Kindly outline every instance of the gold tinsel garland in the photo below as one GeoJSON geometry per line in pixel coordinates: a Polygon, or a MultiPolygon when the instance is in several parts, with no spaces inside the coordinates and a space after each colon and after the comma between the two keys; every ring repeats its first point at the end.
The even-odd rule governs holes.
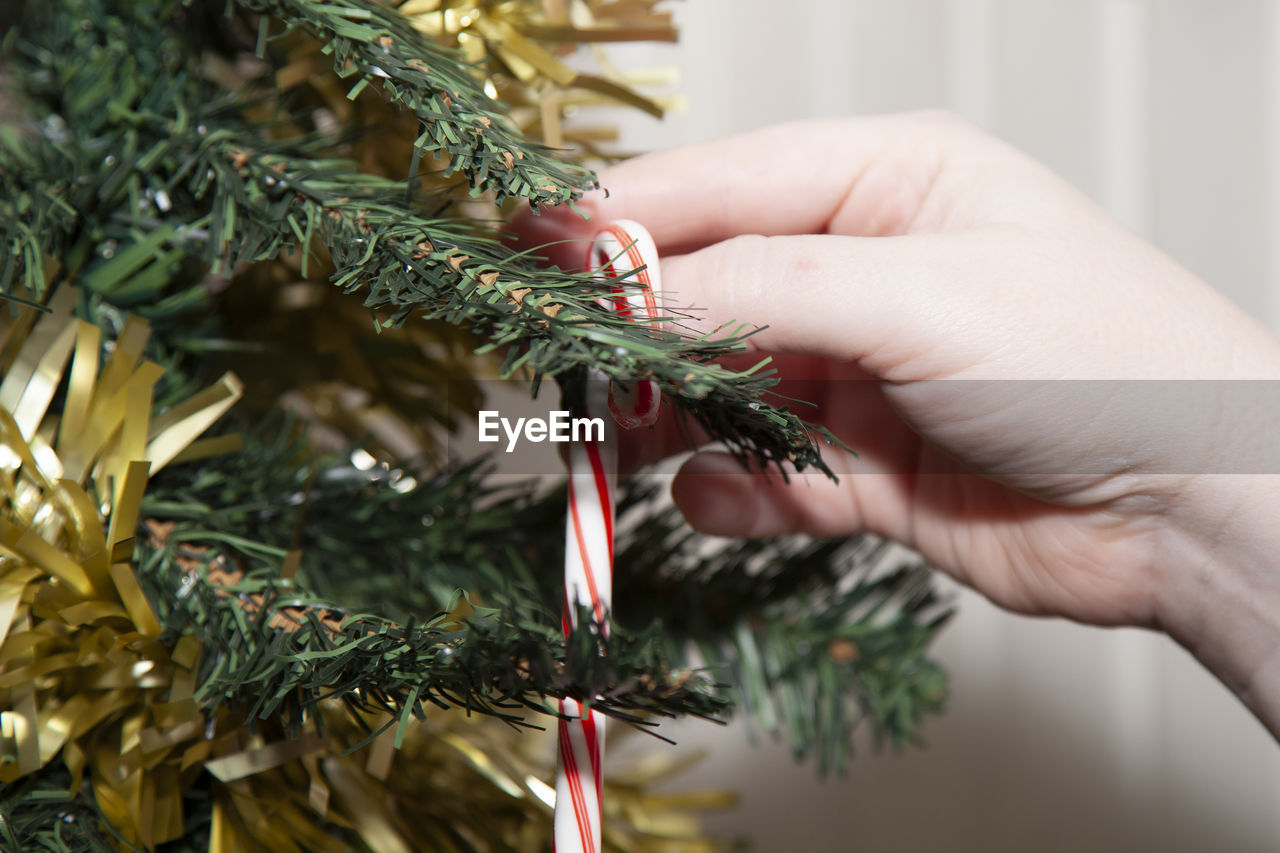
{"type": "MultiPolygon", "coordinates": [[[[670,67],[625,71],[616,67],[602,48],[602,43],[677,41],[671,13],[655,9],[664,0],[407,0],[397,6],[416,28],[440,45],[457,49],[479,79],[486,94],[507,104],[509,121],[524,135],[549,145],[607,159],[619,158],[602,147],[618,137],[610,123],[587,124],[581,120],[585,108],[628,106],[658,118],[684,102],[674,94],[647,94],[642,90],[674,83],[676,73],[670,67]],[[594,71],[582,69],[587,51],[594,61],[594,71]]],[[[369,131],[350,144],[350,150],[364,172],[402,179],[407,165],[415,159],[414,141],[420,131],[416,119],[372,92],[350,99],[349,86],[333,71],[332,62],[316,41],[300,37],[284,39],[284,61],[269,78],[270,87],[259,92],[266,100],[247,114],[263,121],[278,120],[282,114],[273,95],[296,96],[305,90],[319,109],[310,114],[321,133],[349,127],[369,131]]],[[[243,63],[234,64],[208,56],[204,73],[228,89],[261,88],[265,65],[246,56],[243,63]]]]}
{"type": "Polygon", "coordinates": [[[149,846],[182,833],[181,792],[213,745],[200,739],[204,726],[193,699],[199,646],[186,636],[170,648],[159,641],[160,626],[137,580],[132,562],[141,501],[149,475],[180,459],[228,449],[226,439],[195,440],[240,397],[240,382],[230,373],[212,387],[152,419],[152,391],[163,369],[140,358],[149,333],[145,322],[132,318],[124,327],[109,358],[100,366],[100,329],[71,315],[75,291],[62,287],[33,329],[24,315],[5,329],[4,353],[13,355],[0,386],[0,704],[0,781],[12,782],[60,758],[70,770],[76,789],[87,774],[104,815],[133,843],[149,846]],[[66,373],[66,400],[59,416],[48,412],[66,373]]]}
{"type": "Polygon", "coordinates": [[[600,72],[588,73],[565,60],[580,46],[614,42],[658,41],[674,42],[677,37],[670,13],[655,10],[661,0],[544,0],[538,3],[515,0],[409,0],[400,7],[422,31],[440,41],[460,48],[471,63],[484,71],[486,92],[513,105],[512,117],[523,131],[556,148],[570,143],[595,153],[599,142],[614,138],[609,128],[566,127],[565,114],[584,106],[609,104],[630,106],[660,118],[673,99],[644,96],[637,87],[642,80],[670,78],[669,74],[628,75],[616,69],[601,50],[592,51],[600,72]]]}

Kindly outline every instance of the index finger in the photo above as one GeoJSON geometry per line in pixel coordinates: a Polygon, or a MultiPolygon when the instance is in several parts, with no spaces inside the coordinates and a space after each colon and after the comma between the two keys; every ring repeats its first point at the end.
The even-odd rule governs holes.
{"type": "MultiPolygon", "coordinates": [[[[853,236],[877,236],[907,232],[941,167],[944,149],[953,145],[960,123],[928,113],[802,121],[773,126],[733,137],[646,154],[600,172],[604,192],[590,195],[580,204],[590,223],[565,207],[519,216],[512,227],[525,246],[588,239],[597,223],[632,218],[649,228],[662,254],[684,253],[742,234],[774,235],[818,234],[833,230],[853,236]]],[[[548,247],[548,255],[563,268],[581,265],[582,247],[568,248],[548,247]]]]}

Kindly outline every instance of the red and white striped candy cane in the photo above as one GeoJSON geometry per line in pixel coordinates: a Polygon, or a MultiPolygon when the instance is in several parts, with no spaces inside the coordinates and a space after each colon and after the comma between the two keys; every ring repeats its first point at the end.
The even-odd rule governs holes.
{"type": "MultiPolygon", "coordinates": [[[[598,418],[605,424],[601,441],[571,443],[568,456],[569,489],[566,534],[564,629],[567,635],[576,622],[577,605],[589,607],[602,631],[607,632],[606,616],[610,608],[614,542],[616,460],[615,423],[625,429],[655,423],[661,398],[655,383],[638,380],[625,389],[608,382],[604,374],[592,368],[586,384],[585,417],[598,418]]],[[[571,699],[560,702],[559,746],[554,833],[555,853],[598,853],[601,849],[602,765],[605,733],[603,716],[571,699]]],[[[656,248],[650,234],[638,223],[622,219],[598,231],[588,253],[587,266],[614,280],[629,271],[644,267],[632,280],[615,285],[608,301],[619,315],[651,323],[659,316],[655,294],[660,288],[656,248]]]]}

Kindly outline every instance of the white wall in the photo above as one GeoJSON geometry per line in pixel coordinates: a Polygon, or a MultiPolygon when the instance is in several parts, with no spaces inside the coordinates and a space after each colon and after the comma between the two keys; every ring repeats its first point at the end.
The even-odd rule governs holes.
{"type": "MultiPolygon", "coordinates": [[[[956,110],[1050,164],[1129,224],[1274,328],[1280,326],[1280,2],[1253,0],[687,0],[674,6],[684,37],[679,48],[645,47],[614,53],[627,66],[678,64],[690,109],[660,124],[635,115],[620,118],[627,147],[639,150],[680,144],[797,117],[938,107],[956,110]]],[[[1280,754],[1271,738],[1216,682],[1171,642],[1141,632],[1100,630],[1004,615],[969,593],[960,594],[958,616],[936,647],[954,675],[951,711],[927,727],[928,748],[876,758],[865,748],[847,780],[818,783],[812,766],[795,767],[782,747],[749,748],[743,728],[676,727],[682,750],[706,745],[712,755],[688,781],[742,789],[743,809],[715,820],[715,829],[751,836],[758,851],[821,851],[1280,850],[1280,754]]]]}

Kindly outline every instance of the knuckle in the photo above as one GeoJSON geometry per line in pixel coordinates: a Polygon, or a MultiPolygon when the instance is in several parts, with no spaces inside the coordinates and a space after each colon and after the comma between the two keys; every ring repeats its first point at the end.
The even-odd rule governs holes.
{"type": "Polygon", "coordinates": [[[777,265],[776,253],[772,249],[774,242],[771,238],[755,234],[745,234],[732,237],[721,243],[719,274],[724,277],[722,286],[724,304],[732,318],[741,321],[759,320],[756,315],[763,296],[762,289],[766,281],[772,278],[777,265]]]}

